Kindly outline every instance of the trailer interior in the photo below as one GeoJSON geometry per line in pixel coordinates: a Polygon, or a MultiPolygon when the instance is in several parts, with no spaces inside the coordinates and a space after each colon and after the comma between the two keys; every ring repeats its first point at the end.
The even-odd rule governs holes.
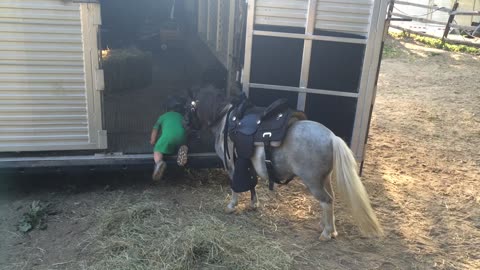
{"type": "MultiPolygon", "coordinates": [[[[187,96],[187,90],[202,84],[211,83],[222,89],[226,87],[226,70],[196,34],[196,1],[150,0],[133,1],[129,0],[101,0],[102,25],[101,30],[101,43],[106,85],[103,97],[104,128],[107,132],[109,153],[135,154],[151,153],[152,147],[149,142],[152,126],[160,115],[165,112],[165,102],[169,96],[187,96]],[[134,82],[118,86],[118,76],[124,76],[124,67],[105,67],[109,53],[120,52],[146,55],[147,60],[128,67],[127,76],[136,73],[131,80],[140,80],[140,83],[134,82]],[[113,80],[109,80],[108,76],[114,76],[113,80]],[[108,83],[117,79],[117,83],[108,83]]],[[[213,138],[204,131],[194,133],[189,136],[189,147],[191,153],[213,152],[213,138]]]]}

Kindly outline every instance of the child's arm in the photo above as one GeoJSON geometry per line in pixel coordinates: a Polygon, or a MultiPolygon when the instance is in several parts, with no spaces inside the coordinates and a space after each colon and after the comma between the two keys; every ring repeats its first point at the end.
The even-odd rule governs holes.
{"type": "Polygon", "coordinates": [[[158,132],[161,127],[163,117],[162,119],[161,115],[153,127],[153,128],[151,133],[150,142],[151,145],[155,145],[156,142],[158,137],[158,132]]]}
{"type": "Polygon", "coordinates": [[[158,133],[158,129],[154,129],[156,128],[152,129],[151,135],[150,142],[151,145],[155,145],[157,139],[158,133]]]}

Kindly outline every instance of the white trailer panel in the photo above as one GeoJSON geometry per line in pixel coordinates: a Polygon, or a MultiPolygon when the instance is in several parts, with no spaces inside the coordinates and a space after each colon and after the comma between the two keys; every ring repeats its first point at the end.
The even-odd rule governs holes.
{"type": "Polygon", "coordinates": [[[106,148],[106,137],[101,125],[101,103],[99,90],[102,90],[102,74],[98,67],[97,33],[100,22],[99,6],[95,4],[66,3],[62,0],[45,0],[41,1],[25,0],[0,0],[0,152],[99,149],[106,148]]]}

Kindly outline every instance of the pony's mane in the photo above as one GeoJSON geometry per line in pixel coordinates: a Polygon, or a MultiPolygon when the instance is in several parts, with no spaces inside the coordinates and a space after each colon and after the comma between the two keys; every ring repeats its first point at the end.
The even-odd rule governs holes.
{"type": "Polygon", "coordinates": [[[223,90],[217,88],[211,85],[208,85],[198,90],[194,98],[197,100],[197,115],[199,119],[203,126],[212,124],[220,115],[224,109],[230,102],[226,97],[223,90]]]}

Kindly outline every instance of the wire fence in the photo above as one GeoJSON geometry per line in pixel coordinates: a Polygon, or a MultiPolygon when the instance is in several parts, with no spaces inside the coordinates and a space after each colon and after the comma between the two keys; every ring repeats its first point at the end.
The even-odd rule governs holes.
{"type": "Polygon", "coordinates": [[[390,0],[390,4],[388,16],[390,27],[399,30],[424,36],[436,38],[440,38],[443,43],[447,42],[455,44],[460,44],[480,47],[480,24],[472,21],[472,25],[463,25],[458,23],[455,19],[459,16],[471,16],[480,20],[480,11],[474,10],[469,11],[459,9],[460,3],[456,0],[451,7],[441,7],[431,4],[434,1],[429,1],[430,4],[414,3],[401,0],[390,0]],[[460,33],[452,38],[448,36],[453,32],[460,33]],[[421,14],[413,14],[412,10],[421,11],[421,14]],[[433,15],[441,12],[443,16],[433,15]]]}

